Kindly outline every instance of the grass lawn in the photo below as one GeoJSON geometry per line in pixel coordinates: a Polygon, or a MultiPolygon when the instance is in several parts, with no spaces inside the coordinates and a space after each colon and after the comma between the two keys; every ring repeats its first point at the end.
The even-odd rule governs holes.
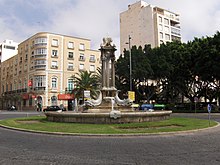
{"type": "MultiPolygon", "coordinates": [[[[68,123],[64,123],[50,122],[46,120],[46,117],[40,116],[36,116],[34,117],[30,117],[13,119],[9,119],[0,121],[0,124],[6,126],[24,129],[40,131],[57,132],[70,133],[93,134],[125,134],[148,133],[154,133],[167,132],[182,131],[198,129],[205,128],[209,127],[209,121],[207,120],[187,118],[180,118],[172,117],[167,120],[155,122],[136,123],[122,124],[88,124],[68,123]]],[[[214,121],[210,121],[210,126],[214,126],[218,123],[214,121]]]]}

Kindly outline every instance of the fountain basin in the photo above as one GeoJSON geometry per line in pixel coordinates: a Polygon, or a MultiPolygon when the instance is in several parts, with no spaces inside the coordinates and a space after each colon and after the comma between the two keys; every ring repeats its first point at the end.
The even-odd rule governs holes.
{"type": "Polygon", "coordinates": [[[48,121],[57,122],[76,123],[82,123],[101,124],[110,124],[129,123],[137,123],[154,121],[158,121],[162,120],[169,119],[170,115],[173,111],[163,111],[143,112],[122,112],[118,111],[120,112],[114,116],[112,116],[111,112],[105,113],[95,113],[67,112],[45,112],[48,121]]]}

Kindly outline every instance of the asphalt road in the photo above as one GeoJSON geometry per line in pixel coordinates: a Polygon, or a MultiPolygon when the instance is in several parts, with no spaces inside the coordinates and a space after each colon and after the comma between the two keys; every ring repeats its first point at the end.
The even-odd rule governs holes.
{"type": "MultiPolygon", "coordinates": [[[[134,165],[204,165],[220,165],[220,127],[216,127],[216,128],[188,133],[143,136],[113,137],[65,136],[39,134],[16,131],[0,128],[0,164],[3,165],[56,165],[134,165]]],[[[39,115],[39,113],[26,113],[0,112],[0,119],[12,117],[18,117],[32,115],[39,115]]],[[[195,114],[175,114],[175,116],[179,116],[203,118],[207,118],[207,115],[195,114]]],[[[212,115],[213,119],[220,121],[220,115],[212,115]]]]}

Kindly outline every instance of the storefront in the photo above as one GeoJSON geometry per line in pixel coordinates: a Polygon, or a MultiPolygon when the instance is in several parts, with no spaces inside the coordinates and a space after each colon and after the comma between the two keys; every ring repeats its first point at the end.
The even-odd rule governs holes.
{"type": "Polygon", "coordinates": [[[58,94],[58,100],[63,100],[68,102],[67,107],[68,111],[73,111],[74,109],[74,104],[75,106],[74,99],[75,99],[73,94],[58,94]]]}

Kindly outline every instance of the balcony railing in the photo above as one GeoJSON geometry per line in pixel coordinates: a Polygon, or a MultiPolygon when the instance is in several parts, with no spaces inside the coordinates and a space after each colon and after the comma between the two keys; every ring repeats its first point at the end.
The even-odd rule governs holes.
{"type": "Polygon", "coordinates": [[[35,65],[34,68],[40,70],[41,70],[44,69],[42,70],[46,69],[46,65],[35,65]]]}
{"type": "Polygon", "coordinates": [[[95,59],[94,58],[90,58],[89,62],[90,61],[91,62],[95,62],[95,59]]]}
{"type": "Polygon", "coordinates": [[[175,28],[171,27],[171,34],[173,34],[178,36],[182,35],[180,33],[180,29],[175,28]]]}
{"type": "Polygon", "coordinates": [[[27,88],[22,88],[24,89],[19,89],[10,91],[4,92],[5,95],[10,94],[20,93],[24,93],[27,92],[27,88]]]}
{"type": "Polygon", "coordinates": [[[35,59],[39,58],[43,59],[42,58],[44,59],[48,56],[45,54],[35,54],[34,57],[35,59]]]}
{"type": "Polygon", "coordinates": [[[35,86],[34,91],[45,91],[46,87],[36,87],[35,86]]]}
{"type": "Polygon", "coordinates": [[[51,68],[54,69],[58,69],[58,66],[56,65],[51,65],[51,68]]]}
{"type": "Polygon", "coordinates": [[[81,57],[83,56],[79,57],[79,61],[85,61],[86,60],[85,57],[81,57]]]}
{"type": "Polygon", "coordinates": [[[36,43],[32,46],[36,47],[41,46],[39,47],[46,46],[47,46],[47,43],[36,43]]]}

